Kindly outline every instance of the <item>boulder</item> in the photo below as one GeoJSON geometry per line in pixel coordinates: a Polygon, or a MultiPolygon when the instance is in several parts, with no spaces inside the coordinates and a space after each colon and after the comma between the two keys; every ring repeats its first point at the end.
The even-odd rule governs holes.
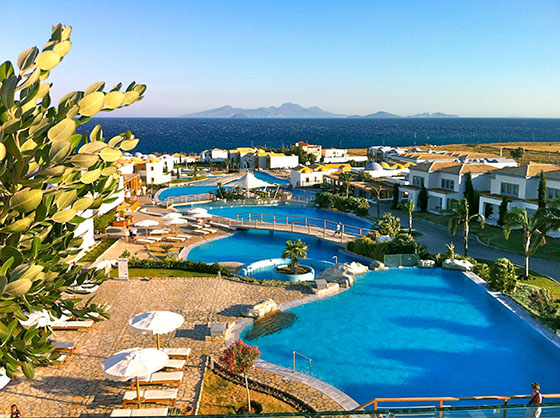
{"type": "Polygon", "coordinates": [[[255,318],[260,318],[264,316],[269,313],[277,311],[278,307],[275,301],[271,299],[267,299],[255,305],[246,312],[244,316],[255,318]]]}
{"type": "Polygon", "coordinates": [[[340,263],[328,268],[321,273],[316,279],[322,279],[332,283],[338,283],[345,286],[350,286],[354,283],[355,275],[365,273],[369,271],[368,267],[362,264],[355,262],[349,263],[340,263]]]}
{"type": "Polygon", "coordinates": [[[376,260],[374,260],[370,263],[369,268],[371,270],[381,270],[385,268],[385,266],[383,262],[376,260]]]}
{"type": "Polygon", "coordinates": [[[420,260],[419,263],[419,267],[422,268],[434,268],[435,266],[435,261],[433,260],[420,260]]]}
{"type": "Polygon", "coordinates": [[[447,259],[442,263],[442,268],[446,269],[464,271],[472,271],[473,267],[474,267],[472,263],[467,260],[453,259],[447,259]]]}
{"type": "Polygon", "coordinates": [[[389,242],[393,240],[393,238],[391,236],[387,235],[382,235],[376,238],[376,242],[389,242]]]}
{"type": "Polygon", "coordinates": [[[369,271],[369,267],[357,262],[352,262],[350,263],[344,263],[347,267],[347,271],[355,275],[366,273],[369,271]]]}

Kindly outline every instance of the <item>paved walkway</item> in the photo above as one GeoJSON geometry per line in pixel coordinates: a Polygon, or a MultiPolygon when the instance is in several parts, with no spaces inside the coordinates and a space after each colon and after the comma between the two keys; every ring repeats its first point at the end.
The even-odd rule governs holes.
{"type": "MultiPolygon", "coordinates": [[[[438,224],[421,219],[413,218],[413,228],[425,234],[417,240],[427,246],[429,251],[433,253],[438,252],[445,253],[447,244],[452,242],[455,246],[456,253],[463,254],[463,243],[462,232],[459,230],[455,236],[450,235],[446,226],[438,224]]],[[[476,258],[495,260],[499,258],[507,258],[516,265],[524,266],[525,261],[522,255],[482,244],[475,237],[471,236],[469,240],[469,256],[476,258]]],[[[531,270],[560,281],[560,263],[536,257],[530,257],[530,267],[531,270]]],[[[408,215],[400,211],[390,211],[396,216],[400,218],[403,226],[408,226],[408,215]]],[[[370,213],[375,214],[375,208],[371,208],[370,213]]],[[[389,211],[388,206],[382,209],[383,214],[383,209],[389,211]]]]}
{"type": "MultiPolygon", "coordinates": [[[[211,354],[217,357],[226,345],[223,340],[206,341],[207,323],[217,321],[233,322],[241,319],[240,314],[247,307],[270,297],[280,304],[307,296],[306,290],[258,286],[233,282],[225,279],[211,278],[166,278],[148,281],[130,280],[125,282],[112,280],[103,284],[97,292],[97,301],[111,304],[111,319],[95,324],[91,332],[57,331],[54,339],[58,341],[73,341],[78,343],[78,349],[60,369],[53,367],[42,367],[37,370],[36,378],[32,380],[21,377],[7,385],[0,394],[0,410],[6,409],[13,403],[17,403],[25,417],[79,416],[83,414],[107,414],[114,408],[118,408],[123,394],[127,387],[125,383],[114,382],[104,379],[101,373],[102,362],[113,353],[132,347],[151,347],[155,345],[153,337],[134,333],[127,326],[128,319],[134,315],[149,310],[168,310],[180,313],[185,317],[185,324],[174,333],[162,337],[162,346],[181,347],[191,347],[193,351],[192,359],[186,369],[178,397],[178,406],[183,407],[193,403],[200,389],[202,374],[202,354],[211,354]]],[[[303,395],[316,403],[316,409],[328,409],[322,396],[309,392],[310,388],[303,388],[294,382],[284,382],[279,378],[268,377],[259,371],[260,377],[275,386],[289,386],[295,390],[304,390],[303,395]]]]}

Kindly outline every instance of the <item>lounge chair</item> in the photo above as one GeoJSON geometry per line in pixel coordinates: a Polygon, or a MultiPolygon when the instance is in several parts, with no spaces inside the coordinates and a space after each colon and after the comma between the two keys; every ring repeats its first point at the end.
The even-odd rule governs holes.
{"type": "Polygon", "coordinates": [[[147,244],[152,244],[156,242],[156,240],[144,238],[137,238],[136,241],[136,243],[147,244]]]}
{"type": "Polygon", "coordinates": [[[169,233],[171,231],[168,229],[156,229],[149,232],[149,234],[150,236],[155,235],[164,235],[169,233]]]}
{"type": "Polygon", "coordinates": [[[167,364],[166,363],[165,369],[171,369],[176,371],[178,370],[183,371],[186,365],[187,361],[188,360],[178,359],[170,359],[167,364]]]}
{"type": "Polygon", "coordinates": [[[164,238],[167,241],[179,241],[181,242],[186,241],[186,238],[181,237],[177,236],[168,236],[164,238]]]}
{"type": "Polygon", "coordinates": [[[111,412],[110,417],[153,417],[168,416],[168,408],[144,408],[142,409],[115,409],[111,412]]]}
{"type": "Polygon", "coordinates": [[[54,342],[55,346],[55,351],[70,355],[74,352],[77,346],[78,345],[74,342],[54,342]]]}
{"type": "MultiPolygon", "coordinates": [[[[176,402],[178,391],[177,389],[165,389],[161,390],[140,390],[140,403],[158,403],[171,402],[172,406],[176,406],[176,402]]],[[[138,402],[137,393],[135,389],[131,391],[126,391],[123,396],[122,401],[122,407],[125,408],[129,404],[134,404],[138,402]]]]}
{"type": "MultiPolygon", "coordinates": [[[[179,371],[174,372],[159,372],[153,373],[149,376],[139,377],[139,385],[158,385],[173,384],[180,388],[183,376],[183,372],[179,371]]],[[[131,389],[135,389],[136,385],[136,381],[134,378],[131,382],[131,389]]]]}
{"type": "Polygon", "coordinates": [[[85,330],[89,332],[95,322],[92,320],[78,320],[76,321],[64,321],[58,322],[50,326],[52,330],[85,330]]]}
{"type": "Polygon", "coordinates": [[[194,234],[197,235],[205,235],[209,234],[209,232],[202,229],[198,229],[200,230],[194,230],[190,232],[194,234]]]}
{"type": "Polygon", "coordinates": [[[177,234],[177,237],[181,238],[185,238],[183,239],[188,240],[192,238],[192,236],[191,235],[181,234],[177,234]]]}
{"type": "Polygon", "coordinates": [[[188,360],[190,356],[191,352],[191,348],[173,348],[167,347],[169,348],[164,348],[163,351],[168,355],[170,359],[179,359],[188,360]]]}
{"type": "Polygon", "coordinates": [[[218,231],[217,229],[206,227],[207,228],[203,228],[202,231],[206,231],[210,233],[217,233],[218,231]]]}

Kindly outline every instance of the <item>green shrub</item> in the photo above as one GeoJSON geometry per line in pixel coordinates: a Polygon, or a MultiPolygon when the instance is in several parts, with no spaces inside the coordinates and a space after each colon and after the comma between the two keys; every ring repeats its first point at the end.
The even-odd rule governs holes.
{"type": "Polygon", "coordinates": [[[328,192],[322,192],[317,194],[315,202],[320,208],[331,209],[336,209],[343,212],[350,212],[352,211],[361,216],[366,215],[369,211],[369,202],[363,197],[357,198],[352,196],[346,197],[345,195],[335,194],[328,192]]]}
{"type": "Polygon", "coordinates": [[[162,260],[148,259],[141,260],[133,256],[129,261],[129,268],[154,269],[160,268],[163,269],[172,269],[203,273],[211,273],[216,274],[219,272],[224,275],[229,276],[230,273],[228,269],[217,263],[210,264],[191,260],[180,260],[166,259],[162,260]]]}
{"type": "Polygon", "coordinates": [[[347,244],[347,249],[352,252],[361,255],[374,259],[381,261],[384,259],[384,255],[389,253],[389,248],[390,242],[382,242],[378,243],[368,237],[362,237],[352,241],[347,244]]]}
{"type": "Polygon", "coordinates": [[[92,249],[86,253],[83,257],[78,260],[80,262],[93,262],[103,254],[110,247],[118,240],[115,238],[104,238],[92,249]]]}
{"type": "Polygon", "coordinates": [[[540,314],[547,319],[551,319],[555,317],[558,313],[558,304],[556,304],[553,297],[551,293],[548,289],[540,288],[535,288],[530,291],[529,297],[529,307],[540,314]]]}
{"type": "Polygon", "coordinates": [[[517,283],[516,279],[517,275],[515,266],[506,258],[500,258],[495,262],[490,271],[488,284],[491,289],[499,291],[503,293],[512,293],[516,289],[517,283]]]}
{"type": "Polygon", "coordinates": [[[116,209],[113,209],[108,212],[100,216],[95,217],[93,220],[95,233],[100,233],[114,222],[116,213],[116,209]]]}
{"type": "Polygon", "coordinates": [[[446,258],[446,257],[444,254],[440,253],[436,253],[432,255],[429,258],[435,261],[436,268],[437,267],[441,267],[446,258]]]}
{"type": "Polygon", "coordinates": [[[490,277],[490,267],[485,263],[478,262],[474,264],[474,267],[473,272],[481,278],[486,281],[488,281],[490,277]]]}
{"type": "Polygon", "coordinates": [[[390,213],[385,213],[379,220],[377,224],[378,231],[382,235],[387,235],[391,237],[395,237],[399,234],[401,230],[401,226],[400,219],[396,217],[390,213]]]}

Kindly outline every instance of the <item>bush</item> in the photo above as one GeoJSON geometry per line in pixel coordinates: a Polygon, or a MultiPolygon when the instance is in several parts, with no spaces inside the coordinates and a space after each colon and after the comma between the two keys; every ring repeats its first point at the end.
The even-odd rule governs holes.
{"type": "Polygon", "coordinates": [[[482,279],[486,281],[488,281],[490,277],[490,267],[485,263],[478,262],[474,264],[474,267],[473,272],[477,275],[482,279]]]}
{"type": "Polygon", "coordinates": [[[400,219],[394,216],[390,213],[385,213],[379,220],[377,224],[378,230],[381,235],[387,235],[391,237],[395,237],[399,234],[401,230],[401,226],[400,219]]]}
{"type": "Polygon", "coordinates": [[[321,192],[316,195],[316,203],[320,208],[324,208],[329,209],[334,208],[334,196],[332,193],[328,192],[321,192]]]}
{"type": "Polygon", "coordinates": [[[558,306],[555,302],[553,297],[551,293],[548,289],[540,288],[535,288],[530,291],[529,297],[529,307],[547,319],[551,319],[555,317],[558,313],[558,306]]]}
{"type": "Polygon", "coordinates": [[[515,266],[506,258],[500,258],[495,262],[490,271],[488,284],[491,289],[505,293],[512,293],[516,289],[517,283],[516,279],[517,275],[515,266]]]}
{"type": "Polygon", "coordinates": [[[384,255],[389,253],[389,248],[390,242],[382,242],[378,243],[368,237],[362,237],[352,241],[347,244],[347,249],[352,252],[361,255],[374,259],[381,261],[384,259],[384,255]]]}
{"type": "Polygon", "coordinates": [[[343,212],[350,212],[352,211],[359,215],[366,215],[369,211],[369,202],[364,197],[358,198],[351,196],[347,197],[343,195],[335,194],[328,192],[322,192],[317,194],[315,202],[320,208],[331,209],[336,209],[343,212]]]}
{"type": "Polygon", "coordinates": [[[440,253],[436,253],[432,255],[428,258],[434,260],[435,262],[436,267],[442,267],[443,262],[445,261],[446,257],[444,254],[440,253]]]}
{"type": "Polygon", "coordinates": [[[95,217],[93,220],[95,233],[100,233],[105,229],[111,225],[115,219],[116,211],[116,209],[113,209],[108,212],[100,216],[95,217]]]}
{"type": "Polygon", "coordinates": [[[219,271],[223,275],[229,276],[229,270],[216,262],[212,264],[190,260],[180,260],[166,259],[162,260],[148,259],[141,260],[133,256],[129,261],[129,268],[152,269],[156,268],[167,269],[172,269],[188,271],[192,272],[217,274],[219,271]]]}

